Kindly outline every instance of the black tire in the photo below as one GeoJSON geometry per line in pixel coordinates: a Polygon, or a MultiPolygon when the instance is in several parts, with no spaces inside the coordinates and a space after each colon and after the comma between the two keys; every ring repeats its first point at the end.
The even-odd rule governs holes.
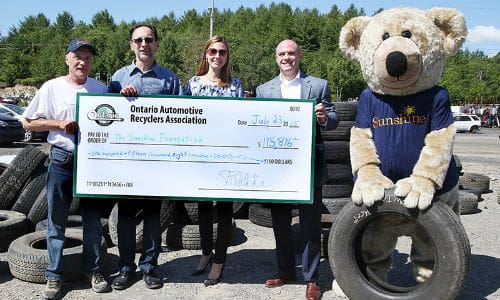
{"type": "Polygon", "coordinates": [[[248,218],[249,203],[247,202],[233,202],[233,217],[236,218],[240,219],[244,219],[248,218]]]}
{"type": "MultiPolygon", "coordinates": [[[[66,224],[66,228],[81,229],[83,229],[81,216],[69,215],[68,220],[66,224]]],[[[47,230],[48,223],[48,219],[44,219],[36,224],[35,227],[35,231],[42,231],[47,230]]]]}
{"type": "MultiPolygon", "coordinates": [[[[165,241],[166,245],[175,249],[182,249],[197,250],[201,249],[200,235],[199,230],[199,224],[186,224],[170,223],[165,233],[165,241]]],[[[217,233],[218,223],[213,223],[213,238],[214,244],[217,237],[217,233]]],[[[232,221],[232,233],[236,225],[234,219],[232,221]]]]}
{"type": "Polygon", "coordinates": [[[459,192],[459,197],[461,205],[460,215],[461,214],[462,215],[471,214],[479,212],[478,205],[478,198],[475,194],[461,190],[459,192]]]}
{"type": "MultiPolygon", "coordinates": [[[[184,202],[184,208],[187,214],[188,219],[184,220],[187,221],[182,223],[186,224],[198,224],[198,202],[184,202]]],[[[215,205],[216,204],[212,202],[213,208],[212,207],[213,221],[216,222],[217,220],[217,211],[215,205]]]]}
{"type": "Polygon", "coordinates": [[[393,196],[387,196],[384,200],[369,208],[362,206],[357,206],[352,203],[346,205],[337,217],[330,233],[329,244],[329,260],[336,279],[343,292],[351,299],[427,299],[431,294],[433,299],[455,299],[465,285],[469,269],[470,251],[470,245],[466,233],[457,216],[444,202],[433,203],[431,207],[424,211],[410,210],[403,206],[399,199],[393,196]],[[418,224],[427,234],[434,246],[435,252],[435,259],[434,270],[431,278],[424,283],[401,291],[388,290],[386,286],[380,286],[369,281],[366,268],[360,254],[361,238],[367,225],[372,221],[384,215],[399,216],[403,218],[409,218],[418,224]]]}
{"type": "Polygon", "coordinates": [[[350,131],[354,124],[354,121],[340,121],[337,128],[333,130],[321,130],[321,133],[324,141],[342,140],[347,141],[350,139],[350,131]]]}
{"type": "Polygon", "coordinates": [[[350,158],[349,141],[324,141],[325,149],[324,153],[325,155],[325,159],[327,163],[339,163],[350,164],[350,158]]]}
{"type": "Polygon", "coordinates": [[[487,176],[482,174],[474,173],[469,173],[465,172],[467,173],[463,173],[463,175],[459,176],[459,185],[460,189],[477,189],[482,193],[489,193],[491,192],[489,188],[490,186],[490,178],[487,176]]]}
{"type": "Polygon", "coordinates": [[[272,228],[273,226],[272,222],[271,209],[268,207],[266,207],[259,203],[251,203],[249,206],[249,214],[248,212],[249,221],[253,223],[254,224],[265,227],[272,228]]]}
{"type": "MultiPolygon", "coordinates": [[[[175,201],[157,200],[162,202],[160,210],[160,228],[161,232],[165,231],[172,220],[174,215],[175,201]]],[[[114,205],[114,206],[110,214],[108,221],[110,239],[114,245],[118,245],[118,235],[117,231],[118,213],[118,203],[114,205]]],[[[142,251],[143,229],[143,215],[141,209],[136,216],[136,252],[142,251]]]]}
{"type": "Polygon", "coordinates": [[[463,167],[461,161],[461,160],[458,155],[454,154],[453,153],[453,157],[454,157],[457,168],[458,173],[461,175],[464,173],[462,171],[463,167]]]}
{"type": "MultiPolygon", "coordinates": [[[[80,215],[69,215],[67,220],[66,227],[67,228],[79,229],[83,229],[82,216],[80,215]]],[[[35,227],[35,231],[40,231],[47,230],[47,228],[48,220],[46,219],[37,223],[35,227]]],[[[108,222],[108,220],[104,218],[101,218],[101,224],[103,228],[107,226],[108,222]]]]}
{"type": "Polygon", "coordinates": [[[21,213],[13,211],[0,210],[0,252],[5,252],[8,248],[11,242],[20,236],[28,232],[27,220],[25,215],[21,213]]]}
{"type": "MultiPolygon", "coordinates": [[[[45,270],[49,262],[48,257],[46,238],[47,231],[36,231],[20,237],[12,242],[7,253],[7,258],[11,274],[18,279],[29,282],[40,283],[46,283],[45,270]]],[[[74,281],[83,278],[83,247],[82,243],[83,239],[83,235],[82,230],[74,229],[67,229],[65,235],[66,239],[64,244],[63,255],[64,259],[63,270],[64,281],[74,281]]],[[[101,242],[101,250],[105,258],[106,250],[104,237],[101,242]]]]}
{"type": "Polygon", "coordinates": [[[81,215],[80,198],[78,197],[73,197],[73,199],[69,208],[69,214],[72,215],[81,215]]]}
{"type": "Polygon", "coordinates": [[[350,197],[346,197],[344,198],[324,198],[322,199],[323,207],[323,213],[330,213],[328,214],[336,215],[341,211],[344,206],[353,201],[350,197]]]}
{"type": "Polygon", "coordinates": [[[471,193],[477,196],[477,198],[478,202],[479,202],[483,201],[482,194],[481,190],[477,188],[469,188],[465,189],[461,189],[460,191],[462,191],[466,192],[471,193]]]}
{"type": "Polygon", "coordinates": [[[48,210],[47,191],[45,184],[33,204],[27,216],[28,221],[30,222],[32,226],[34,226],[39,222],[47,218],[48,214],[48,210]]]}
{"type": "Polygon", "coordinates": [[[352,173],[352,169],[350,165],[350,164],[345,163],[347,164],[327,164],[328,176],[327,182],[325,183],[332,184],[341,183],[349,181],[352,181],[353,176],[352,173]]]}
{"type": "Polygon", "coordinates": [[[353,181],[351,180],[349,181],[341,182],[333,184],[324,184],[322,187],[322,197],[327,198],[341,198],[350,197],[353,189],[353,181]]]}
{"type": "Polygon", "coordinates": [[[23,148],[0,176],[0,209],[11,209],[12,206],[22,188],[35,168],[47,158],[46,154],[37,148],[30,145],[23,148]]]}
{"type": "Polygon", "coordinates": [[[10,164],[0,162],[0,175],[3,173],[8,166],[10,164]]]}
{"type": "Polygon", "coordinates": [[[189,219],[188,224],[198,224],[198,203],[196,202],[184,202],[184,207],[186,211],[187,215],[189,219]]]}
{"type": "Polygon", "coordinates": [[[18,198],[14,204],[11,210],[17,211],[23,213],[27,215],[29,212],[38,196],[46,184],[47,169],[47,165],[45,163],[39,165],[33,172],[30,176],[27,183],[22,190],[18,198]]]}
{"type": "Polygon", "coordinates": [[[357,111],[357,102],[351,102],[344,101],[340,102],[332,102],[335,106],[335,111],[338,113],[340,122],[341,121],[351,121],[355,120],[355,118],[357,111]]]}

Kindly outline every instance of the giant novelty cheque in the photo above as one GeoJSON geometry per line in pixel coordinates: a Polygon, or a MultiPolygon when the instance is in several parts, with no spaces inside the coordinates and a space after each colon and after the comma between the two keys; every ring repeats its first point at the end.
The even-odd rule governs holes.
{"type": "Polygon", "coordinates": [[[314,100],[191,97],[183,96],[142,96],[134,98],[127,98],[120,95],[77,94],[77,120],[79,127],[79,135],[75,155],[75,178],[73,190],[76,197],[152,197],[191,200],[311,203],[313,188],[314,146],[315,127],[314,100]]]}

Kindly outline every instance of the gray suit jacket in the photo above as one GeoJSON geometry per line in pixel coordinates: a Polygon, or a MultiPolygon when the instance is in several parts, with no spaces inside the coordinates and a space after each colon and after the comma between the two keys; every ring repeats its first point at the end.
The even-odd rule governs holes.
{"type": "MultiPolygon", "coordinates": [[[[331,96],[327,81],[323,79],[310,76],[300,71],[301,89],[301,99],[315,99],[317,104],[322,102],[325,107],[327,112],[327,122],[323,125],[317,123],[316,130],[315,164],[315,186],[317,187],[323,185],[327,179],[327,170],[324,155],[324,146],[320,129],[327,130],[335,129],[339,122],[339,118],[334,106],[331,102],[331,96]]],[[[279,75],[271,80],[257,87],[256,92],[256,98],[282,98],[281,91],[280,80],[279,75]]]]}

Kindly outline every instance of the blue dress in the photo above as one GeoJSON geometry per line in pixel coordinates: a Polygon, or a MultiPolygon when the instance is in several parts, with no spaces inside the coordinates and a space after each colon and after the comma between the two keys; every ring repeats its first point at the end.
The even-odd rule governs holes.
{"type": "MultiPolygon", "coordinates": [[[[213,257],[213,262],[219,264],[225,264],[227,255],[227,249],[230,243],[232,228],[233,203],[225,201],[218,201],[216,205],[216,211],[218,227],[217,228],[217,237],[215,243],[215,254],[213,257]]],[[[220,86],[207,84],[202,81],[200,76],[193,76],[186,84],[183,90],[183,95],[225,97],[244,97],[244,91],[241,83],[237,78],[232,78],[229,86],[224,87],[220,86]]],[[[198,201],[198,218],[200,237],[200,242],[202,250],[202,254],[206,256],[211,255],[214,248],[213,235],[213,205],[211,201],[198,201]]]]}

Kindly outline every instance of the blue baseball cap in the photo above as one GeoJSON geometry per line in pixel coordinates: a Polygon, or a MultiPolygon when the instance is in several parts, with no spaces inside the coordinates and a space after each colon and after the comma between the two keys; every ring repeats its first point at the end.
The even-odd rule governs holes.
{"type": "Polygon", "coordinates": [[[95,56],[97,52],[96,48],[86,40],[82,39],[73,39],[69,44],[67,48],[66,54],[70,52],[73,52],[81,48],[81,47],[85,47],[89,49],[93,54],[95,56]]]}

